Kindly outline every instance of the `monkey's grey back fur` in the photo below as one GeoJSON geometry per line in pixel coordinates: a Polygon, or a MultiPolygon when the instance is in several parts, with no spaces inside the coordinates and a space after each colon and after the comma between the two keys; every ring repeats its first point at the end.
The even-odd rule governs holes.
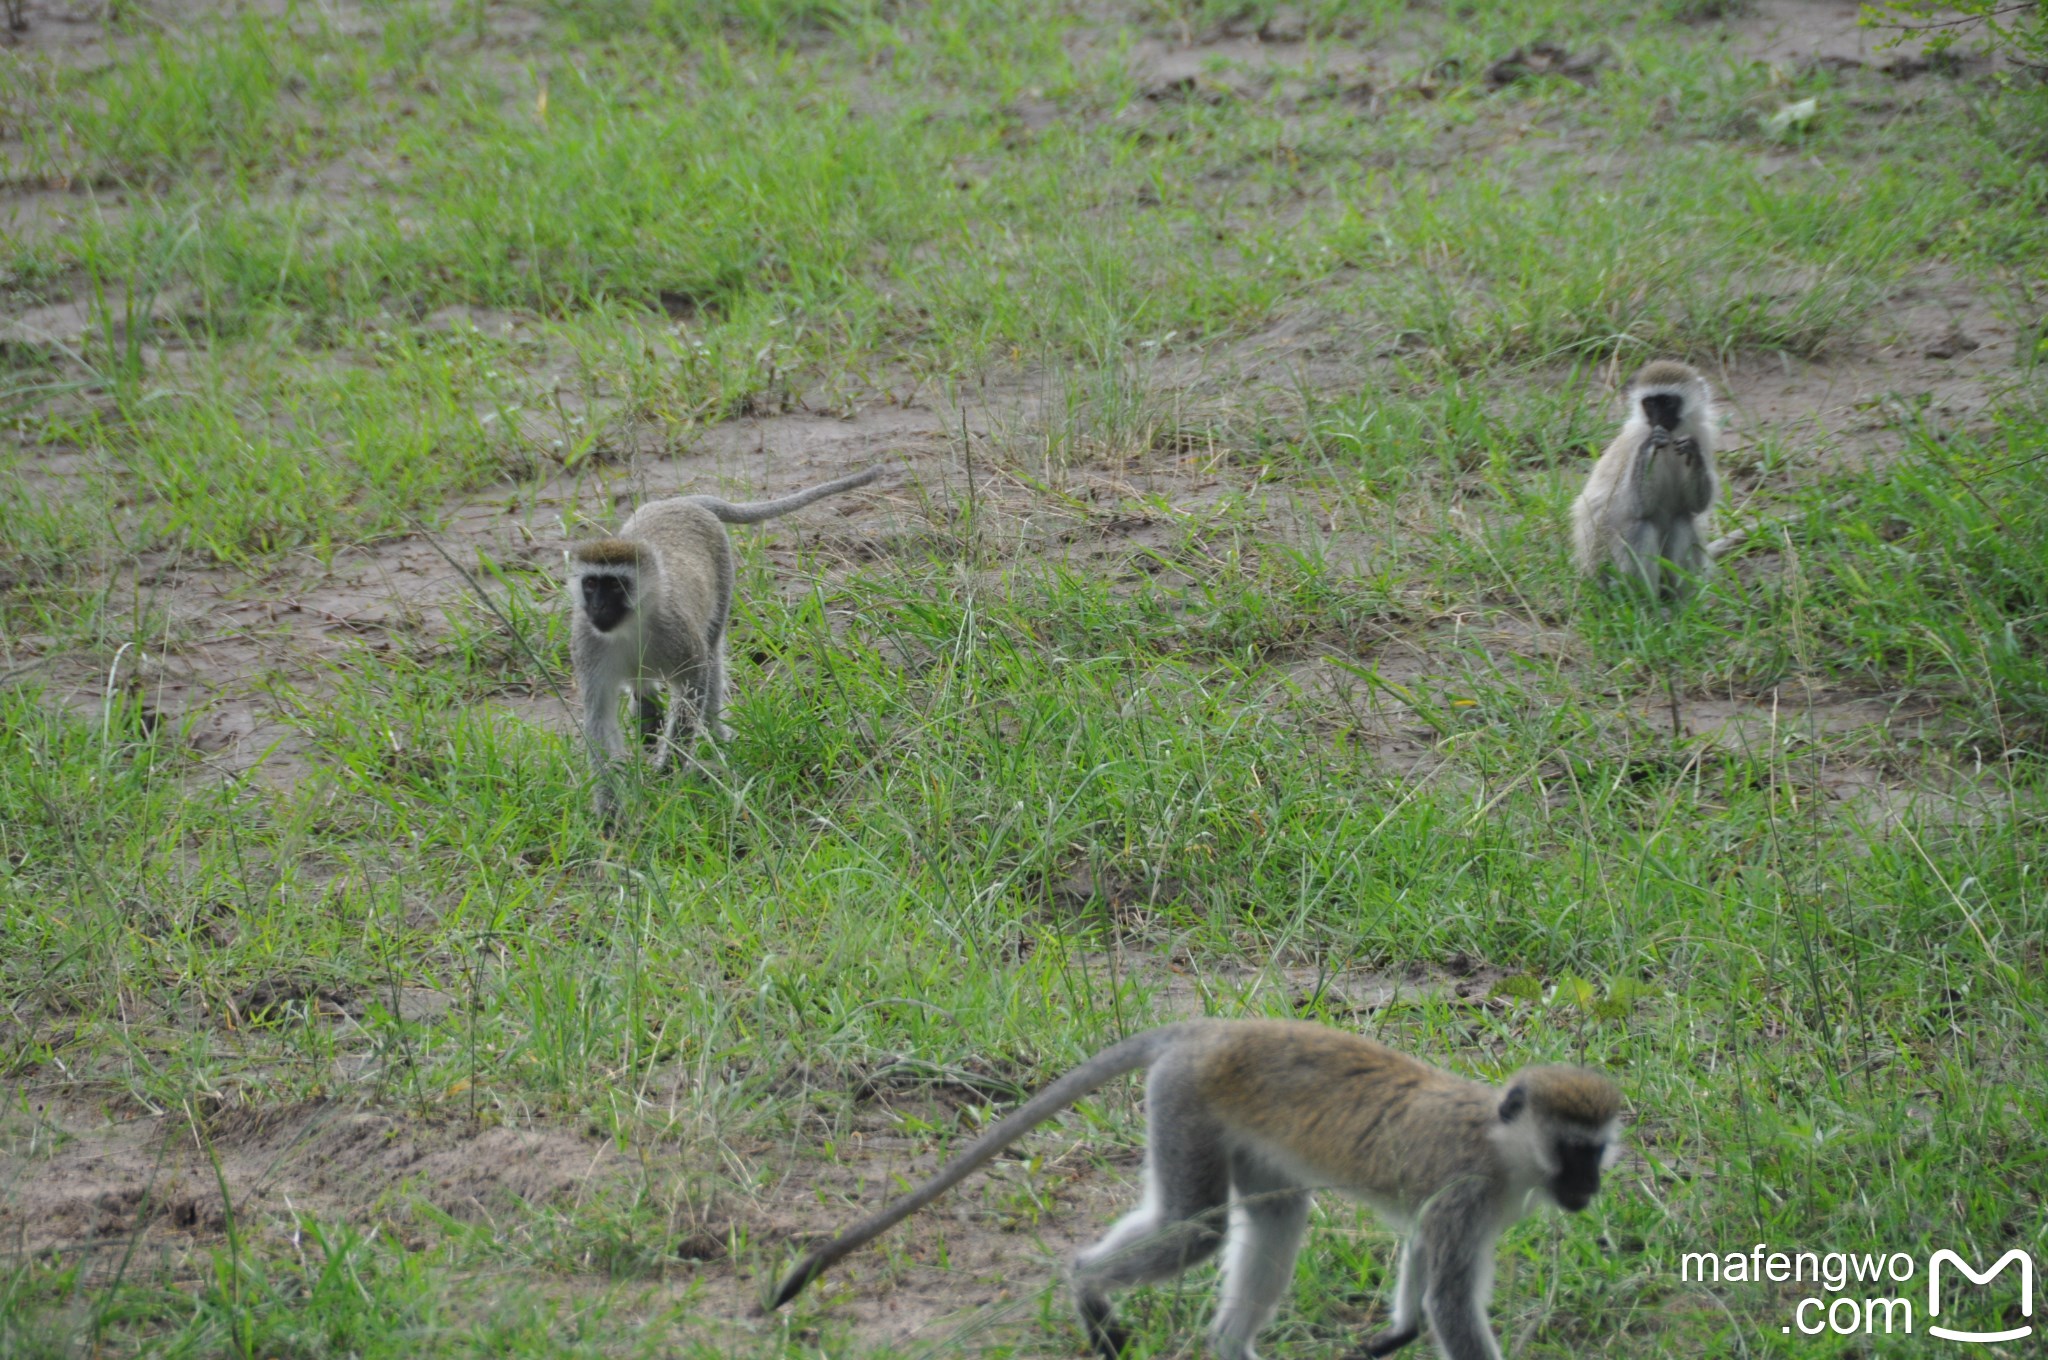
{"type": "MultiPolygon", "coordinates": [[[[716,728],[723,686],[723,648],[736,572],[725,524],[755,524],[796,511],[830,495],[869,484],[881,474],[879,466],[767,501],[732,503],[710,495],[696,494],[651,501],[635,509],[616,537],[645,547],[659,585],[645,592],[638,615],[640,671],[670,678],[696,677],[708,668],[717,670],[715,692],[705,697],[699,717],[715,737],[724,733],[716,728]]],[[[600,645],[605,639],[593,634],[581,634],[578,639],[600,645]]]]}
{"type": "MultiPolygon", "coordinates": [[[[643,591],[627,627],[636,631],[637,672],[644,675],[676,678],[697,676],[722,643],[729,616],[735,575],[732,547],[721,519],[697,496],[683,496],[648,502],[637,508],[622,526],[617,537],[642,548],[643,591]]],[[[579,651],[595,657],[595,649],[612,643],[614,637],[583,630],[576,635],[579,651]]],[[[576,656],[578,675],[585,674],[585,655],[576,656]]]]}

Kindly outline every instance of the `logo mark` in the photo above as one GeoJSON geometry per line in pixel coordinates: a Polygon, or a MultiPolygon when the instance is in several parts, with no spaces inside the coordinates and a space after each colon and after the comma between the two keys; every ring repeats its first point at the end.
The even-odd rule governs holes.
{"type": "MultiPolygon", "coordinates": [[[[2021,1284],[2020,1311],[2022,1316],[2033,1317],[2033,1262],[2028,1253],[2016,1247],[2000,1258],[1987,1270],[1981,1273],[1953,1251],[1944,1249],[1935,1252],[1929,1261],[1929,1316],[1938,1316],[1941,1310],[1940,1279],[1943,1262],[1950,1263],[1974,1284],[1987,1285],[2009,1265],[2018,1262],[2021,1284]]],[[[1961,1331],[1930,1324],[1928,1330],[1932,1335],[1948,1340],[1976,1343],[1995,1343],[2018,1340],[2029,1336],[2033,1330],[2032,1325],[1996,1332],[1961,1331]]]]}

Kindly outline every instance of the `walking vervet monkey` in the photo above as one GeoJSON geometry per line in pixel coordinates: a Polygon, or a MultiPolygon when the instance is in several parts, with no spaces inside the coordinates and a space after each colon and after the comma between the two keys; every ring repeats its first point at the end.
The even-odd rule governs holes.
{"type": "Polygon", "coordinates": [[[1273,1316],[1290,1279],[1314,1189],[1332,1188],[1361,1200],[1406,1230],[1390,1325],[1364,1342],[1366,1355],[1386,1356],[1417,1337],[1424,1315],[1446,1360],[1500,1360],[1486,1317],[1496,1237],[1539,1195],[1572,1212],[1587,1207],[1618,1150],[1620,1094],[1603,1075],[1572,1067],[1529,1067],[1500,1089],[1446,1073],[1361,1036],[1305,1022],[1200,1020],[1161,1027],[1112,1045],[1039,1092],[921,1185],[801,1258],[767,1303],[779,1308],[825,1269],[924,1206],[1063,1108],[1122,1073],[1149,1067],[1146,1185],[1143,1201],[1073,1261],[1072,1288],[1081,1323],[1099,1354],[1117,1360],[1128,1335],[1112,1318],[1111,1291],[1180,1274],[1223,1246],[1222,1279],[1211,1344],[1223,1360],[1253,1360],[1255,1336],[1273,1316]]]}
{"type": "Polygon", "coordinates": [[[596,807],[607,819],[616,812],[616,795],[607,778],[607,764],[628,757],[617,708],[622,691],[633,695],[643,741],[655,744],[654,765],[659,769],[679,744],[679,734],[722,740],[729,734],[721,720],[726,685],[726,635],[734,578],[733,555],[724,525],[757,523],[798,510],[822,498],[871,483],[883,469],[873,468],[768,501],[735,504],[703,494],[646,502],[631,515],[615,537],[577,543],[566,550],[572,608],[571,654],[583,708],[583,730],[597,773],[596,807]]]}
{"type": "Polygon", "coordinates": [[[1661,359],[1643,366],[1627,388],[1628,414],[1623,427],[1597,461],[1573,509],[1576,561],[1581,572],[1590,576],[1609,566],[1643,584],[1651,598],[1671,602],[1683,599],[1709,568],[1705,517],[1718,489],[1713,457],[1719,434],[1710,390],[1702,376],[1687,364],[1661,359]]]}

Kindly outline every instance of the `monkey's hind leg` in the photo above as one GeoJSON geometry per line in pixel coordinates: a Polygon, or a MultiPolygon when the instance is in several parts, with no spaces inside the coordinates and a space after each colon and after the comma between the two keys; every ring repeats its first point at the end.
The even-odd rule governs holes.
{"type": "Polygon", "coordinates": [[[666,770],[671,760],[681,750],[680,740],[685,739],[693,727],[691,698],[686,687],[667,685],[664,689],[663,718],[655,743],[653,763],[656,770],[666,770]]]}
{"type": "Polygon", "coordinates": [[[663,691],[659,685],[649,684],[638,689],[635,696],[636,714],[643,747],[652,748],[658,755],[665,731],[667,705],[663,691]]]}
{"type": "Polygon", "coordinates": [[[713,742],[722,743],[730,739],[730,730],[722,718],[727,682],[727,660],[725,638],[721,635],[709,645],[701,686],[702,695],[700,713],[701,729],[713,742]]]}
{"type": "Polygon", "coordinates": [[[1644,519],[1629,527],[1620,539],[1617,563],[1632,582],[1638,583],[1650,601],[1655,602],[1661,597],[1661,582],[1664,572],[1662,536],[1653,522],[1644,519]]]}
{"type": "Polygon", "coordinates": [[[724,725],[717,720],[720,686],[717,666],[705,660],[693,666],[674,684],[670,699],[670,724],[664,742],[665,751],[672,758],[698,771],[703,768],[698,759],[698,747],[707,738],[714,742],[713,754],[717,754],[716,741],[728,734],[724,725]]]}
{"type": "Polygon", "coordinates": [[[1401,1349],[1416,1339],[1419,1334],[1423,1300],[1427,1282],[1426,1268],[1413,1234],[1403,1241],[1398,1259],[1394,1306],[1389,1326],[1365,1340],[1357,1355],[1367,1358],[1385,1357],[1401,1349]]]}
{"type": "Polygon", "coordinates": [[[1114,1321],[1110,1294],[1131,1286],[1177,1276],[1212,1255],[1222,1241],[1230,1177],[1219,1131],[1174,1095],[1156,1068],[1147,1098],[1152,1112],[1148,1130],[1147,1185],[1143,1202],[1114,1225],[1104,1237],[1076,1257],[1071,1271],[1075,1305],[1090,1344],[1106,1360],[1119,1360],[1129,1332],[1114,1321]]]}
{"type": "Polygon", "coordinates": [[[1295,1260],[1306,1229],[1311,1195],[1298,1184],[1246,1151],[1236,1150],[1230,1160],[1232,1196],[1218,1309],[1212,1329],[1212,1350],[1222,1360],[1254,1360],[1253,1346],[1258,1333],[1272,1320],[1292,1278],[1295,1260]]]}
{"type": "Polygon", "coordinates": [[[1665,536],[1663,555],[1666,563],[1662,583],[1662,597],[1668,604],[1681,605],[1687,603],[1696,592],[1710,568],[1710,560],[1701,539],[1694,518],[1679,517],[1665,536]]]}

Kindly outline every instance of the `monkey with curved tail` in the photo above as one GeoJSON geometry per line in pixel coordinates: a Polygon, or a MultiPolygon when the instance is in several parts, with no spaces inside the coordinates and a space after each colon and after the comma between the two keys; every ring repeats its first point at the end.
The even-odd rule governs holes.
{"type": "Polygon", "coordinates": [[[737,504],[707,495],[673,497],[642,504],[613,537],[578,543],[566,550],[572,611],[571,652],[583,709],[583,730],[598,774],[596,798],[599,813],[608,819],[616,813],[617,797],[607,778],[609,765],[628,756],[616,709],[623,691],[633,696],[643,738],[655,747],[656,768],[689,736],[726,737],[721,717],[727,681],[726,637],[735,577],[733,555],[724,525],[757,523],[796,511],[818,500],[874,482],[882,469],[873,468],[771,500],[737,504]]]}
{"type": "Polygon", "coordinates": [[[1500,1088],[1448,1074],[1361,1036],[1305,1022],[1198,1020],[1157,1028],[1110,1046],[1040,1091],[918,1187],[801,1258],[766,1304],[780,1308],[826,1269],[923,1207],[1055,1114],[1121,1074],[1147,1068],[1148,1137],[1143,1200],[1072,1263],[1073,1300],[1091,1344],[1105,1360],[1118,1360],[1128,1337],[1111,1310],[1113,1291],[1178,1275],[1222,1249],[1220,1299],[1210,1339],[1222,1360],[1254,1360],[1254,1337],[1273,1317],[1290,1280],[1315,1188],[1333,1189],[1363,1201],[1406,1230],[1390,1325],[1364,1342],[1364,1355],[1385,1356],[1416,1339],[1426,1318],[1444,1360],[1500,1360],[1487,1319],[1495,1239],[1539,1197],[1575,1213],[1589,1205],[1618,1150],[1620,1097],[1611,1081],[1583,1068],[1541,1066],[1525,1069],[1500,1088]]]}

